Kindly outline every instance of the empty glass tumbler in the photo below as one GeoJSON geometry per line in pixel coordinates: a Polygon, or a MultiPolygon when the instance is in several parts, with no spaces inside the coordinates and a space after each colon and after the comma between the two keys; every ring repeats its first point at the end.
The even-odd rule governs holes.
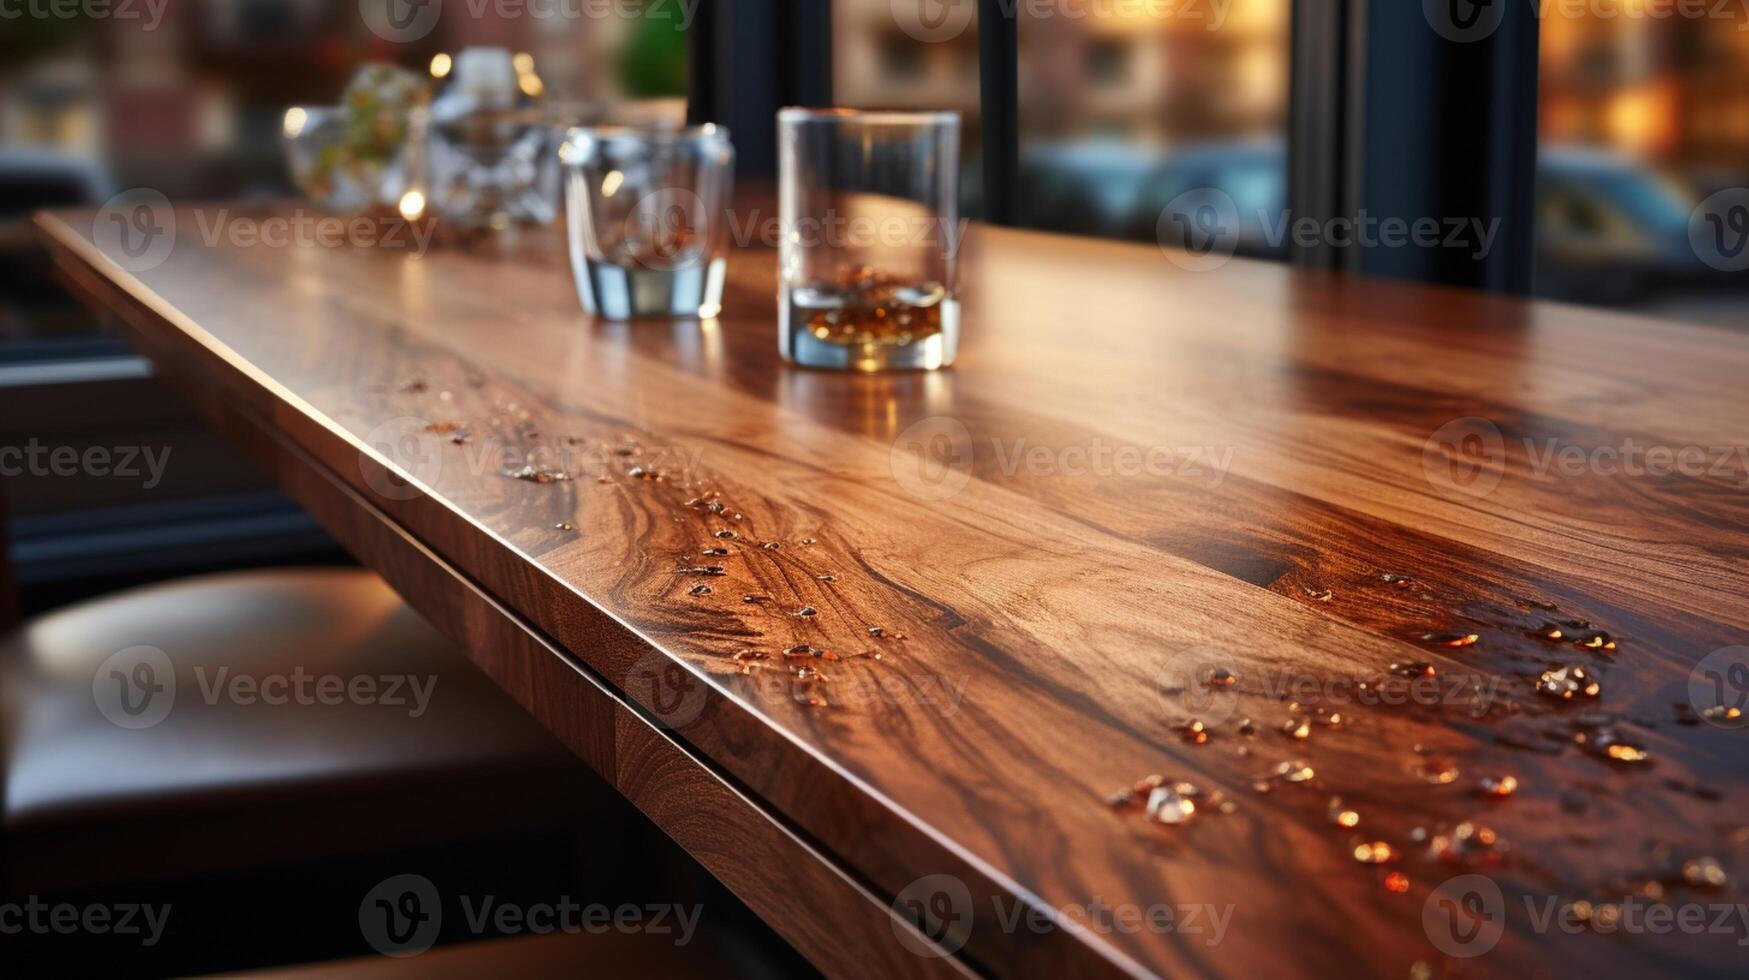
{"type": "Polygon", "coordinates": [[[953,362],[958,344],[959,307],[955,294],[955,265],[959,242],[958,207],[959,114],[951,112],[820,110],[786,108],[779,113],[780,275],[780,351],[787,360],[807,366],[869,371],[940,368],[953,362]]]}
{"type": "Polygon", "coordinates": [[[734,153],[726,130],[713,124],[674,130],[603,127],[572,128],[562,148],[570,256],[581,303],[587,311],[612,319],[652,316],[715,316],[720,310],[726,266],[726,213],[731,191],[734,153]]]}

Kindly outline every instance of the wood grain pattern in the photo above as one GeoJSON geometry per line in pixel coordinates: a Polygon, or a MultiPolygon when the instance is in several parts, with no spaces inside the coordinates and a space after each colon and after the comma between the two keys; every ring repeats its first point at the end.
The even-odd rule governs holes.
{"type": "MultiPolygon", "coordinates": [[[[198,232],[208,210],[179,213],[177,246],[162,265],[132,274],[93,243],[89,214],[41,219],[61,266],[99,303],[122,312],[141,348],[220,403],[249,413],[625,696],[697,758],[798,830],[830,862],[906,912],[945,879],[964,887],[947,940],[971,969],[1007,975],[1346,972],[1400,977],[1422,963],[1434,974],[1740,972],[1749,923],[1692,934],[1537,924],[1553,903],[1735,907],[1749,860],[1742,733],[1688,716],[1690,671],[1712,651],[1744,642],[1749,345],[1735,335],[1444,290],[1362,281],[1243,262],[1193,275],[1149,248],[976,227],[963,258],[965,335],[958,367],[932,375],[850,376],[786,368],[775,355],[774,255],[758,246],[735,250],[723,317],[704,322],[604,323],[580,314],[556,237],[433,249],[208,246],[198,232]],[[1501,890],[1506,934],[1486,956],[1457,958],[1437,946],[1442,881],[1482,872],[1501,890]],[[1150,773],[1199,788],[1195,815],[1167,826],[1106,798],[1150,773]],[[1694,449],[1707,459],[1698,470],[1659,477],[1549,455],[1628,446],[1694,449]],[[1536,693],[1543,669],[1580,664],[1600,678],[1601,697],[1574,705],[1536,693]],[[812,682],[787,671],[782,651],[802,644],[836,653],[812,682]],[[1682,863],[1706,857],[1735,872],[1721,887],[1684,883],[1682,863]],[[1482,435],[1479,467],[1437,448],[1465,433],[1482,435]],[[1609,758],[1599,734],[1649,751],[1642,763],[1609,758]],[[504,475],[528,464],[572,477],[546,484],[504,475]],[[1511,774],[1514,796],[1487,799],[1482,780],[1511,774]],[[1390,862],[1361,863],[1356,846],[1388,843],[1390,862]],[[1417,688],[1391,668],[1412,663],[1435,671],[1417,688]],[[1113,923],[1106,907],[1171,910],[1113,923]],[[917,444],[956,451],[919,470],[917,444]],[[1423,639],[1451,630],[1476,642],[1451,648],[1423,639]],[[1614,650],[1575,646],[1602,628],[1614,650]]],[[[568,697],[535,651],[486,648],[474,653],[523,702],[568,697]]],[[[641,804],[667,827],[698,815],[681,800],[641,804]]]]}

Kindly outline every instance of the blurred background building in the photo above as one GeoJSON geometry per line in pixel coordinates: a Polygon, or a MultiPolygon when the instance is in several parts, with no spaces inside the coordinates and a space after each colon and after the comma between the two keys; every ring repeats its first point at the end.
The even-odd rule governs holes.
{"type": "MultiPolygon", "coordinates": [[[[1746,326],[1749,292],[1742,275],[1706,266],[1688,242],[1690,220],[1698,203],[1719,190],[1749,186],[1749,13],[1742,4],[1696,6],[1671,0],[1593,0],[1580,4],[1545,4],[1541,27],[1538,295],[1725,325],[1746,326]]],[[[1175,196],[1208,186],[1232,196],[1242,219],[1241,254],[1285,260],[1287,247],[1264,232],[1287,209],[1286,139],[1292,0],[1234,0],[1230,5],[1184,2],[1146,14],[1147,5],[1056,0],[1048,4],[1020,3],[1021,220],[1042,229],[1153,242],[1160,213],[1175,196]]],[[[860,107],[948,107],[967,115],[964,169],[967,211],[976,215],[979,202],[977,40],[975,26],[942,42],[917,41],[896,22],[889,0],[834,0],[834,93],[841,104],[860,107]]]]}
{"type": "MultiPolygon", "coordinates": [[[[530,54],[548,103],[575,117],[681,118],[687,38],[674,21],[678,3],[614,3],[615,16],[551,15],[587,4],[510,4],[439,0],[435,29],[412,41],[396,44],[371,32],[356,4],[306,0],[164,0],[161,23],[112,15],[7,19],[0,34],[0,172],[11,177],[0,243],[28,238],[18,219],[51,183],[76,196],[147,185],[174,197],[232,198],[286,193],[291,189],[278,139],[287,105],[333,103],[360,64],[384,60],[426,72],[435,56],[470,45],[499,45],[530,54]]],[[[1749,17],[1744,4],[1695,4],[1669,0],[1592,0],[1543,6],[1537,292],[1547,297],[1724,324],[1741,324],[1749,298],[1740,276],[1697,261],[1687,233],[1696,205],[1714,192],[1749,185],[1749,17]]],[[[1186,191],[1215,186],[1233,197],[1244,223],[1241,253],[1280,260],[1287,246],[1263,233],[1287,209],[1286,151],[1293,0],[1184,0],[1170,5],[1055,0],[1020,4],[1021,222],[1037,228],[1150,241],[1165,204],[1186,191]]],[[[956,108],[964,114],[964,210],[975,217],[981,206],[976,22],[943,41],[921,41],[902,28],[892,0],[819,0],[832,3],[834,98],[843,106],[956,108]]],[[[0,343],[89,332],[78,312],[11,290],[0,301],[0,343]]]]}
{"type": "Polygon", "coordinates": [[[1749,11],[1742,3],[1693,5],[1667,0],[1619,0],[1544,18],[1541,25],[1540,125],[1543,157],[1538,216],[1539,292],[1555,298],[1636,308],[1653,313],[1734,326],[1749,326],[1749,287],[1743,274],[1714,269],[1697,260],[1688,238],[1691,216],[1701,201],[1718,192],[1749,186],[1749,11]]]}

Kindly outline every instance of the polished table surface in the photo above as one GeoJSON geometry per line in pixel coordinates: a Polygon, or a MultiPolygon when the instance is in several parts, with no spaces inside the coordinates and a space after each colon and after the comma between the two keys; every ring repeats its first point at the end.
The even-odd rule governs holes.
{"type": "MultiPolygon", "coordinates": [[[[1532,975],[1743,974],[1749,918],[1737,916],[1749,871],[1749,735],[1715,703],[1742,704],[1749,625],[1749,338],[1743,334],[1243,261],[1192,273],[1153,248],[974,226],[963,248],[963,352],[952,371],[869,376],[790,368],[775,352],[775,252],[758,244],[734,250],[723,315],[701,321],[602,322],[581,313],[556,232],[410,247],[247,244],[210,228],[303,211],[287,205],[181,207],[169,254],[142,263],[78,213],[38,219],[65,275],[286,484],[318,470],[333,490],[303,496],[345,541],[361,509],[472,591],[475,612],[451,617],[486,669],[830,973],[1532,975]],[[582,735],[600,704],[620,718],[611,752],[582,735]],[[492,615],[525,628],[536,646],[490,642],[492,615]]],[[[445,608],[401,562],[366,556],[444,626],[445,608]]]]}

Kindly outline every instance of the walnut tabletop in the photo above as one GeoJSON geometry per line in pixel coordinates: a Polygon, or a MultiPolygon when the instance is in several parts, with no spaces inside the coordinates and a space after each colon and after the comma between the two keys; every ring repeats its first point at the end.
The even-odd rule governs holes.
{"type": "Polygon", "coordinates": [[[789,367],[776,353],[776,253],[758,244],[733,250],[721,317],[612,323],[581,313],[558,230],[412,247],[339,242],[253,243],[211,228],[307,213],[303,204],[178,207],[172,247],[143,263],[84,212],[38,218],[64,275],[348,546],[469,648],[480,665],[827,972],[836,975],[1742,975],[1749,962],[1749,716],[1749,514],[1749,336],[1439,288],[1357,279],[1240,260],[1191,272],[1155,248],[972,225],[962,251],[963,340],[957,366],[941,372],[858,376],[789,367]]]}

